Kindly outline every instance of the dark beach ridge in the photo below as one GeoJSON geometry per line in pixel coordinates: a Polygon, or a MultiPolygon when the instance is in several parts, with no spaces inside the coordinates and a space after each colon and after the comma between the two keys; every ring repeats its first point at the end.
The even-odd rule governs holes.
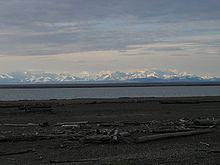
{"type": "Polygon", "coordinates": [[[0,165],[23,164],[89,164],[101,164],[106,165],[110,164],[133,165],[156,164],[220,164],[220,133],[219,128],[220,120],[220,96],[210,97],[205,97],[160,98],[129,98],[107,99],[88,99],[56,100],[0,101],[0,165]]]}

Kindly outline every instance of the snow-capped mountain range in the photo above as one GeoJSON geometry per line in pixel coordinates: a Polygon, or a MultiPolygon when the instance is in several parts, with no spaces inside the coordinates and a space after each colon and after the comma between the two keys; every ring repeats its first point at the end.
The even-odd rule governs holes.
{"type": "Polygon", "coordinates": [[[83,72],[76,74],[67,73],[45,72],[17,72],[2,74],[0,74],[0,83],[4,84],[11,83],[26,83],[24,84],[33,83],[59,83],[78,82],[83,81],[87,82],[90,81],[94,82],[107,81],[133,81],[137,82],[142,81],[140,82],[146,81],[146,82],[169,81],[220,81],[220,78],[213,77],[207,76],[202,77],[187,73],[183,72],[178,72],[174,70],[147,69],[143,69],[145,70],[140,70],[127,72],[113,71],[102,71],[97,73],[83,72]]]}

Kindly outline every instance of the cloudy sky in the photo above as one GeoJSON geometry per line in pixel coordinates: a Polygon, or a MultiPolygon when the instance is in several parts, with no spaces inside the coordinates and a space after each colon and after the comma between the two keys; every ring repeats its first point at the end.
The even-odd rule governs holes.
{"type": "Polygon", "coordinates": [[[85,71],[97,72],[103,70],[116,70],[127,71],[136,69],[151,68],[175,69],[200,75],[220,76],[220,0],[0,0],[0,73],[19,71],[31,71],[68,72],[75,73],[85,71]]]}

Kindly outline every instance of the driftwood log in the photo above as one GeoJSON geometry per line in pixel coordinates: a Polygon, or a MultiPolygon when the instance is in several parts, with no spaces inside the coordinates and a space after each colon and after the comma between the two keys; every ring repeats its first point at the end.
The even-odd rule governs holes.
{"type": "Polygon", "coordinates": [[[23,154],[32,152],[36,152],[35,151],[34,149],[29,149],[25,150],[14,152],[0,153],[0,156],[4,156],[13,155],[23,154]]]}
{"type": "Polygon", "coordinates": [[[192,131],[184,132],[168,133],[153,135],[144,136],[137,138],[135,142],[137,143],[141,143],[157,140],[172,138],[178,137],[191,136],[196,135],[209,133],[214,131],[212,129],[208,129],[206,130],[200,130],[192,131]]]}
{"type": "Polygon", "coordinates": [[[192,126],[188,126],[188,128],[201,129],[206,129],[215,128],[217,126],[215,125],[206,126],[194,125],[190,125],[192,126]]]}
{"type": "Polygon", "coordinates": [[[147,122],[143,122],[133,121],[134,122],[130,121],[123,121],[125,122],[121,122],[125,125],[137,125],[135,126],[143,124],[147,124],[147,122]]]}
{"type": "Polygon", "coordinates": [[[84,143],[106,143],[110,142],[111,138],[111,136],[107,135],[95,135],[93,136],[89,136],[81,138],[80,141],[82,141],[84,143]]]}
{"type": "Polygon", "coordinates": [[[166,101],[159,101],[161,105],[162,104],[196,104],[201,103],[201,101],[187,100],[184,101],[180,100],[170,100],[166,101]]]}
{"type": "Polygon", "coordinates": [[[98,161],[101,159],[82,159],[78,160],[50,160],[50,162],[51,164],[56,163],[56,164],[61,163],[78,163],[82,162],[80,163],[87,162],[91,162],[98,161]]]}
{"type": "Polygon", "coordinates": [[[75,125],[77,124],[73,125],[62,125],[61,128],[68,129],[79,129],[80,127],[80,125],[75,125]]]}
{"type": "Polygon", "coordinates": [[[122,137],[127,137],[132,135],[128,132],[120,132],[118,135],[122,137]]]}
{"type": "Polygon", "coordinates": [[[56,126],[69,125],[84,125],[90,123],[87,121],[80,121],[76,122],[67,122],[57,123],[56,126]]]}
{"type": "Polygon", "coordinates": [[[212,150],[210,151],[208,152],[210,153],[220,153],[220,150],[212,150]]]}
{"type": "Polygon", "coordinates": [[[49,105],[38,105],[32,106],[28,105],[24,105],[22,106],[17,107],[20,109],[18,110],[26,110],[34,108],[36,109],[40,108],[40,109],[44,108],[42,109],[49,109],[53,107],[49,105]]]}
{"type": "Polygon", "coordinates": [[[45,109],[37,108],[33,108],[25,110],[25,112],[35,112],[39,113],[44,112],[51,112],[54,110],[51,108],[43,108],[45,109]]]}
{"type": "Polygon", "coordinates": [[[198,119],[194,121],[195,126],[196,125],[207,126],[216,125],[220,125],[220,119],[216,120],[212,120],[202,119],[198,119]]]}
{"type": "Polygon", "coordinates": [[[186,128],[183,128],[179,129],[157,129],[150,131],[153,133],[170,133],[179,132],[183,132],[192,131],[192,129],[186,128]]]}
{"type": "Polygon", "coordinates": [[[11,142],[26,141],[31,141],[46,140],[54,139],[63,138],[71,138],[73,140],[79,139],[77,138],[72,135],[14,135],[12,136],[0,136],[0,142],[11,142]]]}
{"type": "Polygon", "coordinates": [[[0,105],[0,108],[15,108],[19,107],[19,105],[0,105]]]}
{"type": "Polygon", "coordinates": [[[32,123],[22,124],[13,124],[6,123],[2,124],[2,126],[11,127],[30,127],[39,126],[39,124],[32,123]]]}
{"type": "Polygon", "coordinates": [[[113,127],[117,127],[121,125],[118,123],[99,123],[98,126],[105,127],[111,127],[112,126],[113,127]]]}
{"type": "Polygon", "coordinates": [[[52,112],[53,109],[52,106],[46,105],[38,105],[34,106],[28,105],[23,105],[18,107],[19,110],[23,110],[25,112],[52,112]]]}

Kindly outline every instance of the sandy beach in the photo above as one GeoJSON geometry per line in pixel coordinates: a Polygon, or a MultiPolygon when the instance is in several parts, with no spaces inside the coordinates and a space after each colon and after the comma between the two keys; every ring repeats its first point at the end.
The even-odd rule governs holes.
{"type": "Polygon", "coordinates": [[[116,164],[111,162],[121,162],[121,165],[170,164],[220,164],[220,134],[218,122],[220,118],[220,97],[191,97],[187,98],[129,98],[107,99],[86,99],[64,100],[21,101],[0,101],[0,159],[1,165],[20,164],[18,165],[41,164],[93,164],[97,165],[101,164],[105,165],[116,164]],[[202,134],[187,136],[184,135],[171,138],[166,138],[138,143],[138,139],[151,135],[160,135],[165,133],[188,132],[202,131],[200,130],[211,130],[210,132],[202,134]],[[211,122],[207,124],[195,123],[200,120],[207,120],[211,122]]]}

